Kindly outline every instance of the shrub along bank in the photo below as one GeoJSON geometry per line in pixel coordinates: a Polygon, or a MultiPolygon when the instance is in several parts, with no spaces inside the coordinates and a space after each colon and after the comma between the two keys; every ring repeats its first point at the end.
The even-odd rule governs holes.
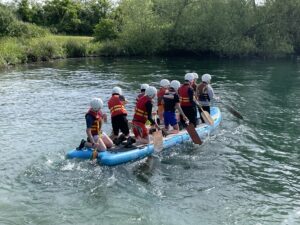
{"type": "Polygon", "coordinates": [[[24,38],[6,37],[0,39],[0,67],[5,67],[11,65],[34,62],[43,61],[47,61],[53,59],[76,57],[99,56],[103,54],[101,50],[101,44],[93,41],[92,37],[67,36],[47,35],[48,36],[33,38],[24,38]]]}

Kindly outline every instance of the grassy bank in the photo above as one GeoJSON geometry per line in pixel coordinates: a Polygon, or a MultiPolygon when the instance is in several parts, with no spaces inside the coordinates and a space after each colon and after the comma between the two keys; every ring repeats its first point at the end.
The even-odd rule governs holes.
{"type": "Polygon", "coordinates": [[[101,44],[94,42],[92,37],[72,36],[67,36],[47,35],[49,36],[28,39],[22,38],[4,38],[0,39],[0,67],[5,67],[18,64],[34,62],[43,61],[47,61],[53,59],[76,57],[80,57],[97,56],[101,55],[101,44]]]}

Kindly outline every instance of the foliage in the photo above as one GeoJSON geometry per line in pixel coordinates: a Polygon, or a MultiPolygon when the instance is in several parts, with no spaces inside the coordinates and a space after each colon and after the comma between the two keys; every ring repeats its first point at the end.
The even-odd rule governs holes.
{"type": "Polygon", "coordinates": [[[13,13],[8,7],[4,7],[0,5],[0,37],[10,36],[13,37],[39,37],[44,36],[48,34],[48,30],[45,29],[37,26],[33,24],[27,23],[17,20],[13,13]]]}
{"type": "Polygon", "coordinates": [[[97,41],[103,41],[111,39],[115,39],[117,36],[117,28],[114,21],[111,19],[102,19],[96,26],[94,30],[94,36],[97,41]]]}
{"type": "Polygon", "coordinates": [[[51,0],[53,1],[48,1],[43,8],[44,8],[45,14],[45,24],[49,25],[50,27],[54,26],[60,34],[61,33],[63,32],[68,33],[72,33],[72,31],[77,30],[81,22],[78,16],[79,4],[76,3],[71,0],[51,0]]]}
{"type": "Polygon", "coordinates": [[[79,16],[81,20],[81,24],[79,28],[78,27],[78,32],[79,34],[92,35],[95,27],[101,20],[107,18],[107,16],[111,9],[111,5],[109,1],[107,0],[89,0],[82,4],[81,5],[79,12],[79,16]]]}
{"type": "Polygon", "coordinates": [[[32,22],[32,18],[33,16],[34,10],[31,9],[30,6],[29,0],[21,0],[18,5],[17,12],[17,13],[20,17],[21,20],[25,22],[32,22]]]}
{"type": "Polygon", "coordinates": [[[15,22],[11,24],[9,36],[29,38],[36,37],[42,37],[47,35],[48,33],[49,35],[49,31],[45,29],[40,27],[33,24],[16,21],[15,22]]]}
{"type": "Polygon", "coordinates": [[[8,36],[10,33],[10,29],[11,25],[15,20],[15,18],[13,14],[7,7],[3,6],[0,5],[0,37],[8,36]]]}
{"type": "MultiPolygon", "coordinates": [[[[64,54],[54,52],[49,57],[65,55],[81,56],[93,54],[98,55],[149,55],[165,53],[170,54],[184,52],[200,55],[211,54],[223,57],[267,56],[282,56],[300,53],[300,0],[267,0],[261,5],[256,5],[254,0],[123,0],[119,0],[117,6],[113,7],[110,0],[47,0],[43,4],[29,0],[19,0],[15,9],[0,5],[0,37],[12,36],[25,38],[40,37],[48,34],[49,30],[55,33],[89,35],[94,34],[95,40],[101,42],[100,44],[93,43],[81,44],[71,41],[63,46],[64,54]],[[15,16],[14,12],[23,22],[19,21],[15,16]],[[44,29],[37,26],[48,27],[44,29]]],[[[54,42],[46,42],[51,46],[55,46],[54,42]]],[[[48,46],[48,53],[52,48],[48,46]]]]}
{"type": "Polygon", "coordinates": [[[122,47],[119,43],[113,40],[114,41],[106,41],[104,42],[96,48],[95,49],[94,51],[96,55],[103,56],[122,56],[129,55],[129,53],[123,48],[122,47]]]}
{"type": "Polygon", "coordinates": [[[48,38],[41,38],[43,39],[36,38],[38,39],[33,39],[29,41],[27,47],[26,45],[26,50],[27,58],[31,61],[47,61],[51,59],[63,58],[65,57],[65,53],[62,45],[54,39],[48,38]]]}
{"type": "Polygon", "coordinates": [[[44,37],[32,38],[31,39],[25,38],[19,38],[13,37],[0,39],[0,67],[8,65],[13,65],[23,63],[41,61],[47,61],[53,59],[69,57],[73,57],[94,55],[98,50],[99,46],[92,42],[92,38],[88,37],[64,36],[58,36],[48,35],[44,37]]]}
{"type": "Polygon", "coordinates": [[[58,33],[91,35],[95,26],[102,18],[106,18],[107,15],[110,11],[111,5],[109,0],[49,0],[44,2],[44,4],[34,3],[29,3],[29,0],[20,0],[17,7],[17,12],[19,17],[25,22],[31,22],[41,26],[45,26],[58,33]]]}
{"type": "Polygon", "coordinates": [[[265,4],[260,6],[256,5],[254,0],[140,0],[122,0],[118,9],[122,18],[117,20],[119,27],[118,39],[116,41],[119,45],[131,54],[154,54],[166,52],[185,51],[198,54],[207,53],[223,56],[267,56],[291,54],[300,50],[300,1],[296,0],[289,0],[285,1],[277,0],[267,0],[265,4]]]}
{"type": "Polygon", "coordinates": [[[87,44],[83,42],[79,42],[74,40],[69,39],[65,44],[64,47],[66,50],[66,56],[69,57],[83,57],[87,55],[87,44]]]}
{"type": "Polygon", "coordinates": [[[157,52],[163,45],[164,41],[164,37],[163,33],[164,29],[164,24],[160,25],[160,19],[152,10],[153,6],[153,2],[150,0],[124,0],[121,5],[122,9],[123,18],[122,31],[119,35],[119,38],[121,45],[129,54],[153,54],[157,52]]]}
{"type": "Polygon", "coordinates": [[[26,56],[25,51],[26,53],[25,47],[21,42],[15,38],[5,38],[0,41],[0,57],[5,65],[11,65],[18,64],[26,62],[26,56]]]}

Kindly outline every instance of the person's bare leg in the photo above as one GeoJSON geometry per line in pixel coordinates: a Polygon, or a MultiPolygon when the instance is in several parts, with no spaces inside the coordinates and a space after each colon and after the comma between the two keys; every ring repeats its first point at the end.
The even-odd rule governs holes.
{"type": "Polygon", "coordinates": [[[113,145],[113,143],[111,139],[104,133],[103,132],[101,139],[107,148],[111,148],[113,145]]]}
{"type": "Polygon", "coordinates": [[[179,133],[179,128],[178,124],[177,124],[173,126],[173,130],[169,131],[168,130],[168,134],[175,134],[179,133]]]}

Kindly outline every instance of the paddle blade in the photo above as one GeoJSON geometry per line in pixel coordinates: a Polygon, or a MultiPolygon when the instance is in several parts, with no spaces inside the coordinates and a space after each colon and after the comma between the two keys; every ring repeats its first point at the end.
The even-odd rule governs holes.
{"type": "Polygon", "coordinates": [[[193,143],[201,145],[202,143],[202,142],[193,124],[191,122],[186,128],[187,131],[191,138],[193,142],[193,143]]]}
{"type": "Polygon", "coordinates": [[[163,138],[162,131],[160,130],[153,132],[153,140],[154,150],[158,152],[160,152],[163,148],[163,138]]]}
{"type": "Polygon", "coordinates": [[[228,105],[224,104],[225,108],[233,115],[238,118],[243,120],[243,116],[236,110],[232,107],[228,105]]]}
{"type": "Polygon", "coordinates": [[[213,125],[214,125],[214,121],[210,115],[207,111],[203,111],[202,110],[201,115],[206,124],[213,125]]]}

